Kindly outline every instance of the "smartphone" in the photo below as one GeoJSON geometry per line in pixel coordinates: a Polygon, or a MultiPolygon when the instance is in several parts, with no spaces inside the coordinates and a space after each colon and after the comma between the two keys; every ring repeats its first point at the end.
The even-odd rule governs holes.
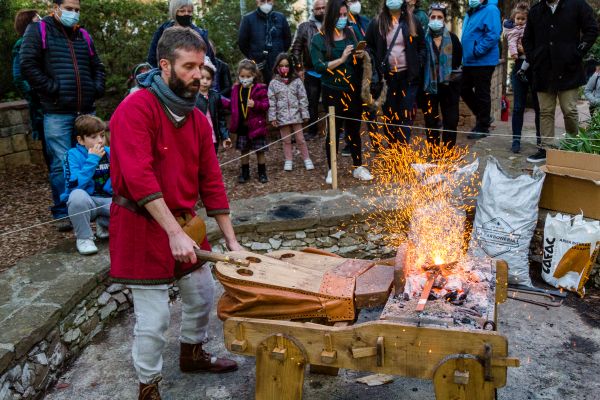
{"type": "Polygon", "coordinates": [[[365,50],[367,44],[366,41],[361,41],[359,42],[358,42],[357,46],[353,49],[353,53],[354,53],[365,50]]]}

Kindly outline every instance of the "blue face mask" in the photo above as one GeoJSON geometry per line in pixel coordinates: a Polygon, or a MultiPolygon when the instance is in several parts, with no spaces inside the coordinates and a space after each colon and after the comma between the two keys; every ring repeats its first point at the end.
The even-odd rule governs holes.
{"type": "Polygon", "coordinates": [[[441,20],[430,20],[428,24],[429,27],[431,31],[436,32],[437,32],[441,31],[444,27],[444,22],[441,20]]]}
{"type": "Polygon", "coordinates": [[[336,28],[339,30],[341,30],[345,28],[347,24],[347,17],[341,17],[337,20],[336,24],[336,28]]]}
{"type": "Polygon", "coordinates": [[[399,10],[402,6],[404,1],[402,0],[386,0],[386,6],[387,6],[389,10],[399,10]]]}
{"type": "Polygon", "coordinates": [[[66,27],[72,27],[78,23],[79,19],[79,12],[63,10],[61,8],[61,13],[60,20],[61,24],[66,27]]]}
{"type": "Polygon", "coordinates": [[[469,7],[471,8],[475,8],[479,6],[481,4],[479,0],[468,0],[469,7]]]}

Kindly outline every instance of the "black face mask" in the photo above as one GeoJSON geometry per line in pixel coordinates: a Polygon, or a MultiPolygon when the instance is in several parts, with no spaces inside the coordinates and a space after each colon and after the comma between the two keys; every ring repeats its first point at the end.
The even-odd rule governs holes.
{"type": "Polygon", "coordinates": [[[314,15],[314,16],[317,21],[322,22],[324,18],[324,15],[314,15]]]}
{"type": "Polygon", "coordinates": [[[192,15],[176,15],[176,22],[180,25],[186,27],[190,26],[192,23],[192,15]]]}

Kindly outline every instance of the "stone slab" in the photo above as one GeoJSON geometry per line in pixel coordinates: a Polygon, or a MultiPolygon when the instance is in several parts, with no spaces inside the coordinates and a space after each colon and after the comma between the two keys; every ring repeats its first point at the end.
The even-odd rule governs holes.
{"type": "Polygon", "coordinates": [[[31,305],[18,310],[8,319],[2,322],[2,330],[0,330],[0,343],[2,343],[14,346],[15,352],[15,358],[19,358],[25,354],[53,328],[59,320],[61,314],[59,306],[48,304],[43,305],[31,305]]]}
{"type": "Polygon", "coordinates": [[[72,309],[94,289],[98,283],[95,274],[66,274],[61,279],[51,283],[40,295],[36,300],[39,303],[51,303],[60,306],[61,310],[61,316],[64,317],[70,313],[72,309]]]}
{"type": "Polygon", "coordinates": [[[19,167],[19,166],[31,164],[31,158],[28,150],[6,155],[3,157],[6,165],[6,169],[10,169],[19,167]]]}
{"type": "Polygon", "coordinates": [[[8,368],[14,359],[14,352],[9,350],[0,348],[0,375],[8,368]]]}

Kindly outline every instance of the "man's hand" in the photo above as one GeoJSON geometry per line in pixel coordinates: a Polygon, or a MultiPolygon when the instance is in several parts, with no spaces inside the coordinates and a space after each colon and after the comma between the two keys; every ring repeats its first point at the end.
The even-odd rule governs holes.
{"type": "Polygon", "coordinates": [[[238,240],[229,240],[231,241],[226,241],[226,245],[229,250],[232,251],[240,251],[244,250],[242,246],[236,241],[238,240]]]}
{"type": "Polygon", "coordinates": [[[254,99],[253,101],[250,97],[250,99],[248,99],[247,103],[247,107],[252,108],[253,108],[255,104],[254,99]]]}
{"type": "Polygon", "coordinates": [[[272,126],[274,127],[278,127],[278,124],[276,120],[275,120],[271,122],[272,126]]]}
{"type": "Polygon", "coordinates": [[[198,247],[196,243],[182,230],[176,233],[169,236],[169,243],[172,254],[176,261],[195,264],[197,261],[196,255],[194,249],[198,247]]]}
{"type": "Polygon", "coordinates": [[[88,154],[94,154],[100,157],[101,159],[105,154],[105,150],[103,145],[101,144],[97,144],[92,147],[88,149],[88,154]]]}
{"type": "Polygon", "coordinates": [[[232,140],[229,138],[228,138],[223,141],[223,147],[226,149],[228,149],[232,147],[232,140]]]}

